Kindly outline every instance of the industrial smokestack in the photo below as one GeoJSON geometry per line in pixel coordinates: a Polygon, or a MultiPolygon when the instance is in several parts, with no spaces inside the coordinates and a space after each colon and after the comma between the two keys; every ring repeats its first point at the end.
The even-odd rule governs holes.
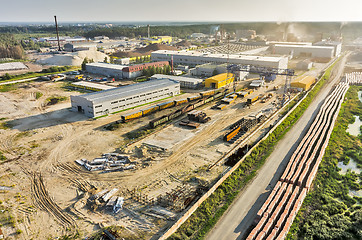
{"type": "Polygon", "coordinates": [[[57,37],[58,47],[58,51],[61,51],[60,45],[59,34],[57,20],[56,16],[54,16],[55,20],[55,22],[57,37]]]}
{"type": "Polygon", "coordinates": [[[149,24],[147,25],[148,29],[148,38],[150,38],[150,25],[149,24]]]}

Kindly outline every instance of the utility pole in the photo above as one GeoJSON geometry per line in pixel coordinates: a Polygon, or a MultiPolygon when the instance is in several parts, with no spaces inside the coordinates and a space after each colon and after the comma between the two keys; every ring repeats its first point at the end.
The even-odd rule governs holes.
{"type": "Polygon", "coordinates": [[[58,47],[58,51],[61,51],[60,45],[59,34],[57,20],[56,16],[54,16],[55,20],[56,29],[57,37],[58,47]]]}

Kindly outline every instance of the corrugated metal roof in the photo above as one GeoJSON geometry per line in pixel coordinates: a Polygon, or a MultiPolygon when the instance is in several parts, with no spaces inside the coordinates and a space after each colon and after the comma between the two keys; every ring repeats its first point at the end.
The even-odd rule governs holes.
{"type": "Polygon", "coordinates": [[[334,50],[334,47],[328,46],[318,46],[302,45],[286,45],[276,44],[275,47],[286,48],[294,48],[311,49],[325,49],[334,50]]]}
{"type": "MultiPolygon", "coordinates": [[[[157,54],[166,54],[170,56],[173,55],[174,57],[177,56],[193,56],[197,57],[218,58],[223,58],[227,59],[227,54],[220,54],[202,53],[194,51],[185,51],[165,50],[159,50],[152,52],[152,54],[150,55],[157,54]]],[[[285,58],[283,57],[278,57],[260,56],[246,55],[238,54],[240,55],[234,54],[230,54],[229,57],[230,60],[236,59],[249,60],[257,60],[263,62],[263,61],[268,62],[278,62],[283,59],[285,58]]]]}
{"type": "Polygon", "coordinates": [[[90,93],[78,96],[83,98],[96,104],[108,101],[116,100],[140,94],[141,93],[152,91],[160,89],[167,87],[171,87],[175,85],[179,85],[179,83],[175,81],[167,79],[162,79],[160,80],[153,80],[134,84],[113,89],[103,91],[99,92],[90,93]]]}
{"type": "Polygon", "coordinates": [[[89,87],[99,89],[105,90],[117,88],[115,87],[103,84],[93,83],[94,82],[79,81],[81,82],[75,82],[70,84],[74,86],[85,87],[89,87]]]}
{"type": "Polygon", "coordinates": [[[118,70],[122,71],[123,68],[128,67],[124,65],[113,64],[98,62],[96,63],[89,63],[85,65],[88,66],[96,67],[109,69],[118,70]]]}
{"type": "Polygon", "coordinates": [[[203,79],[195,78],[186,77],[178,76],[168,75],[160,74],[156,74],[151,76],[151,79],[168,79],[177,81],[181,82],[185,82],[200,83],[204,80],[203,79]]]}
{"type": "Polygon", "coordinates": [[[0,64],[0,71],[12,70],[23,69],[27,69],[27,66],[25,65],[21,62],[11,62],[7,63],[4,63],[0,64]]]}

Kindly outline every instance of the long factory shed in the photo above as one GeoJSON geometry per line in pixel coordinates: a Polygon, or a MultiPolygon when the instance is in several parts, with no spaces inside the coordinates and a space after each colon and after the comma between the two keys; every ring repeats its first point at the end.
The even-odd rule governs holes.
{"type": "Polygon", "coordinates": [[[180,85],[178,82],[168,79],[162,79],[158,80],[153,80],[134,84],[112,89],[76,96],[71,96],[72,111],[82,113],[89,117],[95,118],[130,108],[135,107],[139,105],[148,103],[168,97],[174,96],[180,94],[180,85]]]}
{"type": "Polygon", "coordinates": [[[153,61],[169,61],[173,60],[173,63],[178,64],[193,66],[208,63],[217,63],[221,64],[227,62],[231,64],[251,65],[255,66],[275,68],[286,69],[288,64],[288,57],[273,57],[259,56],[236,54],[230,54],[228,59],[227,54],[219,54],[203,53],[195,51],[186,51],[164,50],[159,50],[151,53],[151,57],[153,61]]]}

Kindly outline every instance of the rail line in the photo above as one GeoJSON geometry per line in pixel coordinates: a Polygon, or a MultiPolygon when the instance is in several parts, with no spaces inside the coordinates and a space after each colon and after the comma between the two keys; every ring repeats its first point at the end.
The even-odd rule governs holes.
{"type": "Polygon", "coordinates": [[[251,240],[255,239],[262,240],[283,239],[285,238],[294,219],[300,208],[306,195],[310,188],[324,154],[326,148],[337,117],[345,95],[350,85],[362,85],[362,72],[354,72],[346,75],[334,88],[324,102],[307,132],[291,157],[281,177],[258,212],[254,222],[254,227],[247,237],[247,240],[251,240]]]}

